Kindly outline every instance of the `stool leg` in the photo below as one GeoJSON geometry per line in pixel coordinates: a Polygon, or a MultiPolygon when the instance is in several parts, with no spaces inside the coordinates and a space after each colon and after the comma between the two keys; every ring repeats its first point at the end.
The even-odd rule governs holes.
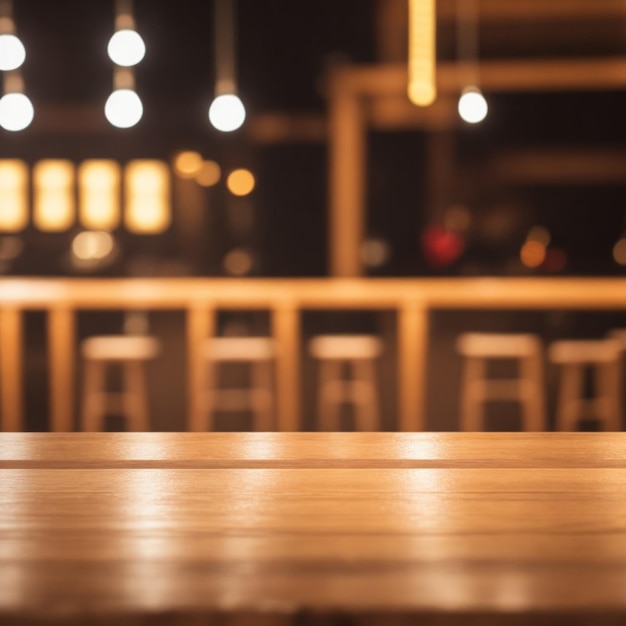
{"type": "Polygon", "coordinates": [[[485,399],[481,392],[481,388],[484,384],[485,374],[485,362],[483,359],[466,357],[463,367],[461,398],[461,429],[464,431],[479,431],[484,429],[484,405],[485,399]]]}
{"type": "Polygon", "coordinates": [[[621,368],[618,360],[609,363],[599,364],[595,367],[596,400],[595,405],[597,413],[604,423],[605,430],[617,431],[621,430],[621,424],[622,410],[620,381],[621,375],[621,368]]]}
{"type": "Polygon", "coordinates": [[[541,352],[538,350],[536,354],[521,359],[521,364],[522,376],[524,387],[524,395],[522,399],[522,406],[524,426],[524,430],[529,431],[542,431],[546,430],[546,425],[544,387],[543,365],[541,352]]]}
{"type": "Polygon", "coordinates": [[[571,364],[567,363],[562,365],[561,377],[556,419],[557,423],[557,430],[564,431],[575,430],[580,416],[581,397],[582,393],[583,372],[582,367],[577,364],[571,364]]]}
{"type": "Polygon", "coordinates": [[[253,406],[255,431],[270,431],[275,430],[273,416],[273,401],[272,378],[271,374],[272,366],[272,361],[259,361],[251,364],[252,370],[252,392],[254,396],[253,406]]]}
{"type": "Polygon", "coordinates": [[[375,366],[374,361],[366,359],[352,361],[352,370],[355,381],[360,384],[360,388],[359,397],[354,397],[355,407],[357,411],[358,419],[357,428],[362,431],[375,431],[379,430],[379,416],[375,366]]]}
{"type": "Polygon", "coordinates": [[[128,430],[135,431],[150,431],[147,400],[147,387],[145,377],[145,371],[143,362],[137,361],[130,361],[123,364],[124,386],[123,406],[128,422],[128,430]]]}
{"type": "Polygon", "coordinates": [[[319,360],[318,383],[318,428],[323,431],[330,431],[337,430],[339,426],[339,410],[340,406],[339,397],[333,391],[337,384],[341,382],[341,362],[334,360],[319,360]]]}
{"type": "Polygon", "coordinates": [[[205,363],[205,390],[202,396],[202,400],[200,404],[202,408],[202,413],[204,421],[204,430],[209,432],[214,430],[214,414],[216,406],[216,397],[218,393],[218,365],[214,362],[210,360],[205,363]]]}
{"type": "Polygon", "coordinates": [[[97,432],[102,429],[102,422],[106,412],[105,378],[106,368],[104,362],[89,360],[84,361],[84,382],[82,416],[82,430],[89,432],[97,432]]]}

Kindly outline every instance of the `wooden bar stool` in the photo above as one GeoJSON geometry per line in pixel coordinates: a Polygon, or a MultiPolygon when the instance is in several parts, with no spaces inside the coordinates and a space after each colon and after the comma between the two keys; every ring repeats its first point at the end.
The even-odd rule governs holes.
{"type": "Polygon", "coordinates": [[[523,429],[527,431],[542,431],[546,428],[542,351],[542,342],[538,336],[531,334],[510,334],[466,333],[459,336],[457,340],[457,350],[464,358],[461,394],[461,429],[465,431],[479,431],[484,429],[484,406],[488,401],[499,400],[514,400],[521,404],[523,429]],[[487,361],[503,359],[518,361],[519,374],[517,378],[496,379],[487,377],[487,361]]]}
{"type": "Polygon", "coordinates": [[[328,431],[338,429],[340,415],[339,410],[342,402],[350,402],[355,406],[357,427],[363,431],[376,431],[380,428],[376,371],[376,360],[382,352],[382,342],[379,338],[369,335],[320,335],[312,339],[309,344],[309,353],[319,361],[318,400],[318,424],[321,430],[328,431]],[[351,377],[346,379],[342,375],[342,369],[344,365],[350,368],[351,377]]]}
{"type": "Polygon", "coordinates": [[[602,421],[606,430],[621,430],[622,401],[621,384],[621,360],[622,344],[618,340],[607,339],[603,340],[582,340],[558,341],[551,344],[548,352],[550,361],[561,366],[560,387],[557,408],[557,429],[565,431],[575,430],[581,417],[592,417],[602,421]],[[590,367],[594,373],[595,396],[588,401],[583,397],[584,389],[584,371],[590,367]]]}
{"type": "Polygon", "coordinates": [[[158,340],[147,336],[134,336],[114,335],[90,337],[83,342],[81,348],[84,365],[84,388],[82,418],[82,429],[86,431],[97,431],[102,429],[104,416],[110,411],[120,412],[127,420],[128,429],[134,431],[150,431],[146,380],[145,373],[145,362],[156,357],[160,348],[158,340]],[[106,391],[106,380],[107,368],[113,365],[121,365],[123,377],[123,391],[119,393],[106,391]]]}
{"type": "Polygon", "coordinates": [[[276,352],[276,341],[269,337],[221,337],[208,339],[204,345],[203,353],[207,363],[207,390],[200,399],[206,416],[206,430],[212,430],[215,410],[231,411],[252,410],[255,430],[268,431],[275,429],[274,416],[274,393],[272,377],[272,370],[276,352]],[[251,383],[249,387],[237,388],[220,388],[218,382],[219,364],[229,363],[246,363],[250,366],[251,383]]]}

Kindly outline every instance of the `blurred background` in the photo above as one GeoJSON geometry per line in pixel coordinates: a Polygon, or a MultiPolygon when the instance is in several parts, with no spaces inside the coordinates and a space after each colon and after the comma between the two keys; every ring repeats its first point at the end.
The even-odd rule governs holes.
{"type": "MultiPolygon", "coordinates": [[[[134,235],[122,227],[113,229],[118,253],[89,267],[71,262],[71,243],[83,227],[75,217],[63,231],[43,234],[30,220],[17,239],[0,240],[5,273],[24,275],[128,275],[136,263],[158,274],[299,276],[322,276],[331,273],[328,258],[328,116],[329,76],[337,66],[407,64],[407,3],[402,0],[321,0],[308,9],[287,0],[239,0],[236,18],[237,85],[248,114],[246,124],[234,133],[219,133],[206,118],[216,79],[213,2],[135,0],[135,24],[146,44],[146,56],[135,68],[136,89],[145,107],[141,121],[130,129],[116,129],[103,117],[104,104],[111,90],[113,66],[105,51],[115,23],[112,1],[20,0],[14,6],[15,24],[29,54],[22,68],[25,89],[35,108],[33,123],[21,133],[2,132],[0,158],[22,160],[31,168],[41,159],[64,159],[78,167],[85,159],[109,159],[123,165],[134,159],[160,159],[173,167],[171,226],[157,235],[134,235]],[[175,171],[176,156],[189,150],[220,167],[209,187],[188,183],[175,171]],[[254,175],[254,188],[244,196],[233,196],[226,183],[229,172],[244,167],[254,175]]],[[[364,194],[363,273],[383,276],[526,274],[616,275],[622,272],[626,251],[615,248],[625,230],[624,187],[626,168],[623,88],[600,86],[592,78],[587,85],[562,89],[530,85],[485,93],[490,111],[481,124],[464,123],[455,112],[443,123],[404,119],[394,124],[373,112],[365,130],[367,149],[364,194]],[[530,236],[548,242],[546,253],[524,245],[530,236]]],[[[483,0],[477,3],[480,60],[550,60],[594,59],[611,63],[624,53],[626,17],[618,0],[501,3],[483,0]]],[[[454,62],[458,57],[456,3],[441,0],[438,13],[437,52],[439,63],[454,62]]]]}
{"type": "MultiPolygon", "coordinates": [[[[135,0],[133,5],[106,0],[15,0],[11,10],[16,31],[28,52],[15,86],[15,72],[4,72],[5,92],[24,91],[34,106],[33,122],[22,131],[0,130],[0,184],[4,211],[15,212],[0,225],[0,271],[6,276],[91,277],[269,277],[622,276],[626,262],[626,126],[622,119],[626,108],[626,12],[622,0],[439,0],[436,4],[436,62],[440,91],[432,107],[415,107],[406,96],[409,7],[407,0],[321,0],[307,5],[289,0],[238,0],[230,34],[220,45],[219,34],[229,30],[209,0],[135,0]],[[225,65],[234,64],[237,91],[246,108],[246,123],[232,133],[214,129],[206,115],[225,65]],[[106,55],[120,6],[131,7],[135,27],[145,42],[146,56],[126,75],[106,55]],[[103,112],[112,89],[131,85],[144,105],[142,118],[130,128],[113,127],[103,112]],[[481,88],[489,113],[478,124],[462,120],[456,107],[461,90],[469,85],[481,88]],[[161,213],[146,220],[131,214],[133,197],[156,193],[161,213]]],[[[456,429],[460,363],[453,350],[456,335],[466,329],[536,332],[548,340],[564,337],[596,337],[624,324],[621,313],[559,310],[533,313],[434,312],[429,357],[430,385],[452,392],[429,395],[429,428],[456,429]]],[[[179,430],[185,372],[170,365],[183,361],[183,313],[151,313],[151,328],[163,340],[165,359],[154,370],[155,430],[179,430]]],[[[26,318],[29,347],[26,358],[29,429],[46,428],[47,402],[44,313],[28,312],[26,318]]],[[[314,313],[302,318],[305,338],[330,329],[369,332],[382,327],[387,340],[395,335],[394,321],[381,322],[378,314],[314,313]]],[[[225,334],[263,334],[269,328],[267,314],[222,314],[218,325],[225,334]]],[[[78,337],[121,330],[125,317],[122,312],[80,314],[78,337]]],[[[394,353],[390,347],[383,400],[390,416],[385,428],[395,428],[394,353]]],[[[551,403],[555,401],[555,374],[548,372],[551,403]]],[[[303,392],[312,402],[313,382],[303,392]]],[[[313,428],[312,408],[304,421],[313,428]]]]}

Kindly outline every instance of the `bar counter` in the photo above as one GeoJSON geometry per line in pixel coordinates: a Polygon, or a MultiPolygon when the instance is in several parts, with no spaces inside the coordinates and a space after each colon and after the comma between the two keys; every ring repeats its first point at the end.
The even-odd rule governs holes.
{"type": "Polygon", "coordinates": [[[0,433],[0,624],[119,624],[300,623],[549,624],[617,624],[626,621],[626,434],[616,433],[253,433],[117,433],[113,434],[0,433]]]}
{"type": "Polygon", "coordinates": [[[200,431],[204,428],[203,411],[199,399],[204,389],[205,361],[201,344],[216,333],[216,316],[219,310],[266,310],[270,313],[271,333],[279,347],[276,362],[276,406],[278,431],[288,432],[301,430],[301,314],[308,310],[385,310],[395,312],[397,332],[397,366],[398,430],[410,432],[424,430],[430,312],[437,310],[468,309],[571,310],[626,310],[626,279],[621,278],[477,278],[235,279],[201,278],[66,279],[6,278],[0,280],[0,431],[24,431],[24,312],[33,310],[44,311],[47,316],[48,370],[50,397],[50,431],[71,432],[75,427],[74,389],[77,366],[75,353],[77,318],[78,312],[93,310],[185,310],[187,398],[187,430],[200,431]]]}

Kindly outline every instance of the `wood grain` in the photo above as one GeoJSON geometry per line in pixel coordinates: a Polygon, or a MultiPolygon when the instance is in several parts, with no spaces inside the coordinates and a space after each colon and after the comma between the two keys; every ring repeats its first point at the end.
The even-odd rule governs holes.
{"type": "Polygon", "coordinates": [[[147,623],[173,615],[171,623],[223,623],[228,620],[257,623],[261,616],[276,623],[331,621],[344,617],[356,623],[414,623],[520,623],[520,616],[532,616],[533,623],[614,623],[626,617],[626,452],[626,436],[618,433],[524,434],[447,434],[349,433],[27,434],[0,434],[0,624],[52,622],[147,623]]]}

